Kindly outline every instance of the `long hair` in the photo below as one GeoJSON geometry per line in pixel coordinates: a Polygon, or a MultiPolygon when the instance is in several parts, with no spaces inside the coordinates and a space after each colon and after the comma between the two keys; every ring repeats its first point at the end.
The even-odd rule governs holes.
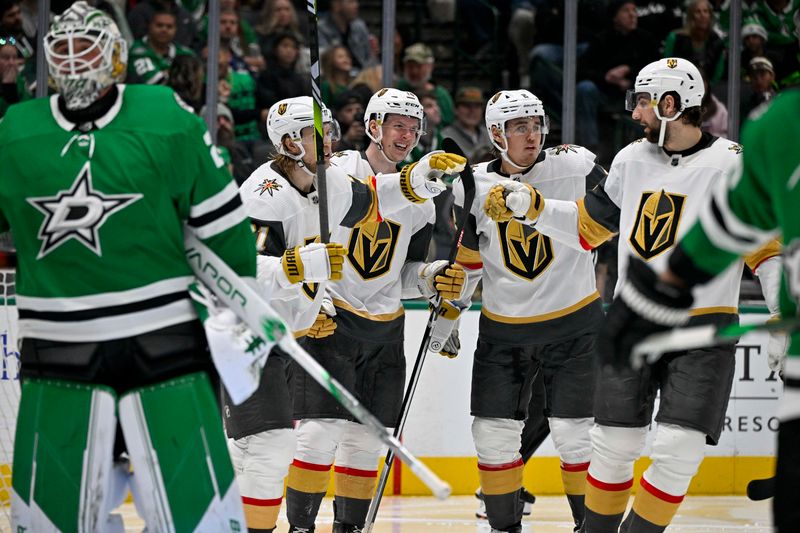
{"type": "Polygon", "coordinates": [[[291,19],[288,27],[279,28],[275,19],[274,12],[275,4],[282,0],[266,0],[261,11],[259,23],[255,26],[255,30],[262,35],[270,35],[279,30],[288,31],[300,36],[299,22],[296,9],[290,0],[285,0],[291,6],[291,19]]]}

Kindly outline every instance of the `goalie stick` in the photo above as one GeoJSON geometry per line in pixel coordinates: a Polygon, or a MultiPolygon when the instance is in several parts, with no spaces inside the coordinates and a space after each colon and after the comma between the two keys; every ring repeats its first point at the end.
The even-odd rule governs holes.
{"type": "MultiPolygon", "coordinates": [[[[426,356],[431,332],[439,316],[440,299],[437,298],[433,305],[403,400],[401,412],[395,425],[394,437],[399,438],[403,430],[426,356]]],[[[468,160],[465,168],[460,174],[465,194],[463,210],[456,226],[456,237],[451,246],[447,260],[452,264],[455,260],[458,248],[461,242],[466,223],[475,194],[475,182],[471,166],[468,160]]],[[[382,498],[392,467],[395,454],[390,449],[387,453],[384,466],[369,508],[365,522],[364,533],[371,533],[382,498]]],[[[452,138],[444,138],[441,148],[446,152],[457,154],[465,157],[464,152],[452,138]]]]}
{"type": "Polygon", "coordinates": [[[748,498],[753,501],[760,501],[774,497],[775,493],[775,476],[763,479],[754,479],[749,482],[747,486],[746,493],[748,498]]]}
{"type": "Polygon", "coordinates": [[[264,334],[266,338],[276,343],[290,356],[316,381],[326,390],[360,422],[381,439],[431,490],[436,498],[443,499],[450,495],[451,487],[437,477],[427,466],[415,457],[346,389],[299,345],[282,320],[265,299],[191,232],[186,231],[184,236],[187,261],[197,277],[227,306],[255,332],[264,334]]]}

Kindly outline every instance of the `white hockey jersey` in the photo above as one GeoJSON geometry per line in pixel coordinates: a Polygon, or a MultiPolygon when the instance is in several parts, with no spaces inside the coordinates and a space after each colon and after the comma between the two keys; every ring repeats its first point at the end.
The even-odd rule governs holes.
{"type": "MultiPolygon", "coordinates": [[[[415,281],[426,257],[435,219],[435,209],[433,201],[418,203],[407,202],[401,209],[385,209],[382,195],[379,199],[381,221],[373,221],[355,228],[342,224],[332,229],[332,240],[344,244],[347,252],[342,279],[330,284],[327,289],[337,310],[337,331],[366,340],[398,340],[402,338],[404,315],[401,299],[420,296],[415,281]]],[[[359,151],[346,151],[333,154],[331,165],[360,180],[370,179],[374,173],[365,157],[359,151]]],[[[396,174],[380,174],[374,177],[377,189],[381,191],[396,174]]]]}
{"type": "MultiPolygon", "coordinates": [[[[540,190],[545,197],[574,202],[585,195],[587,175],[603,171],[594,164],[594,154],[579,146],[563,145],[543,151],[534,165],[523,173],[510,176],[501,173],[499,160],[474,166],[476,192],[457,258],[468,272],[468,295],[473,291],[479,278],[483,280],[481,335],[498,342],[520,344],[553,342],[580,334],[595,328],[602,313],[591,254],[574,248],[541,234],[529,223],[515,219],[502,223],[495,222],[486,215],[483,207],[489,191],[499,180],[508,178],[530,184],[540,190]]],[[[464,185],[457,178],[453,187],[457,216],[464,203],[464,185]]]]}

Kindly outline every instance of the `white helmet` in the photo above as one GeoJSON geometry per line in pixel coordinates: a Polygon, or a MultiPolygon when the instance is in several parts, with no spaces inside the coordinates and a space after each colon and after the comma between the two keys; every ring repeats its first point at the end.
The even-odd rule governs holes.
{"type": "Polygon", "coordinates": [[[633,89],[628,91],[626,97],[626,107],[627,111],[633,111],[636,107],[639,95],[646,94],[650,96],[651,102],[655,103],[655,114],[662,124],[658,146],[663,145],[667,122],[673,121],[680,117],[684,110],[691,107],[701,106],[705,91],[703,79],[697,67],[688,60],[680,58],[664,58],[646,65],[637,75],[633,89]],[[665,118],[661,116],[657,105],[667,92],[676,92],[680,99],[680,109],[672,118],[665,118]]]}
{"type": "Polygon", "coordinates": [[[128,55],[127,43],[122,37],[115,23],[106,13],[88,5],[84,0],[76,2],[61,15],[55,18],[48,33],[44,36],[44,49],[50,75],[69,109],[81,109],[87,107],[99,97],[102,90],[124,79],[128,55]]]}
{"type": "Polygon", "coordinates": [[[425,120],[423,108],[417,96],[411,92],[390,88],[383,88],[377,92],[370,98],[364,114],[364,120],[367,136],[377,144],[383,154],[383,149],[381,144],[382,134],[380,129],[387,114],[397,114],[418,119],[420,123],[419,131],[415,137],[414,148],[418,143],[421,136],[425,134],[425,120]],[[369,129],[369,123],[370,119],[375,119],[379,129],[378,137],[373,137],[369,129]]]}
{"type": "MultiPolygon", "coordinates": [[[[268,136],[278,152],[297,161],[300,167],[305,169],[302,159],[305,155],[305,150],[302,144],[302,128],[314,127],[313,101],[310,96],[300,96],[281,100],[272,105],[268,113],[266,124],[268,136]],[[282,140],[286,134],[300,150],[300,154],[292,154],[285,150],[282,140]]],[[[321,109],[323,123],[331,124],[331,136],[333,141],[339,140],[339,125],[332,117],[330,110],[323,104],[321,109]]]]}
{"type": "Polygon", "coordinates": [[[545,137],[549,130],[549,118],[545,113],[542,101],[528,90],[522,89],[518,90],[506,90],[496,93],[487,103],[485,113],[485,125],[493,146],[499,151],[504,159],[515,166],[520,167],[507,157],[507,148],[501,146],[496,142],[492,133],[492,127],[496,127],[499,131],[501,136],[505,136],[505,125],[507,121],[517,118],[537,116],[541,118],[541,128],[542,135],[541,146],[544,146],[545,137]]]}

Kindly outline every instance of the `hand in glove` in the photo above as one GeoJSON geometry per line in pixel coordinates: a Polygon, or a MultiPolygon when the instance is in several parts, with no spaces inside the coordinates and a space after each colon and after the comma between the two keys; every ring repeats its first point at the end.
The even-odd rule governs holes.
{"type": "Polygon", "coordinates": [[[458,326],[461,309],[455,305],[447,301],[443,301],[437,310],[437,316],[433,328],[431,329],[428,350],[450,358],[456,358],[459,352],[460,344],[458,326]]]}
{"type": "MultiPolygon", "coordinates": [[[[777,373],[782,380],[783,376],[787,348],[788,336],[785,331],[775,330],[770,330],[767,347],[768,365],[771,370],[777,373]]],[[[780,320],[780,316],[776,315],[768,319],[768,323],[775,322],[780,320]]]]}
{"type": "Polygon", "coordinates": [[[317,339],[326,337],[332,335],[337,326],[332,317],[336,315],[336,310],[330,298],[324,297],[322,303],[320,310],[314,323],[309,329],[307,335],[308,337],[317,339]]]}
{"type": "Polygon", "coordinates": [[[536,220],[544,207],[544,199],[540,192],[529,184],[519,182],[514,180],[504,179],[490,189],[484,204],[484,210],[491,219],[497,222],[508,222],[512,217],[527,218],[531,221],[536,220]]]}
{"type": "Polygon", "coordinates": [[[602,364],[611,365],[618,369],[631,368],[631,349],[647,336],[686,324],[689,318],[688,311],[693,301],[691,289],[678,287],[660,280],[657,274],[643,261],[632,258],[628,266],[627,277],[618,296],[609,308],[597,339],[597,351],[602,364]]]}
{"type": "Polygon", "coordinates": [[[459,155],[440,151],[434,151],[423,156],[418,162],[409,164],[401,170],[401,187],[405,196],[413,202],[420,203],[441,193],[447,188],[447,184],[441,179],[445,176],[453,176],[463,171],[467,163],[466,158],[459,155]]]}
{"type": "Polygon", "coordinates": [[[341,280],[345,251],[343,245],[336,243],[312,243],[307,245],[288,249],[283,255],[281,261],[284,273],[290,283],[311,282],[319,282],[329,280],[341,280]]]}
{"type": "Polygon", "coordinates": [[[444,300],[459,300],[464,289],[465,273],[461,265],[443,260],[438,260],[427,264],[421,269],[419,287],[422,294],[429,299],[435,298],[437,295],[444,300]]]}

